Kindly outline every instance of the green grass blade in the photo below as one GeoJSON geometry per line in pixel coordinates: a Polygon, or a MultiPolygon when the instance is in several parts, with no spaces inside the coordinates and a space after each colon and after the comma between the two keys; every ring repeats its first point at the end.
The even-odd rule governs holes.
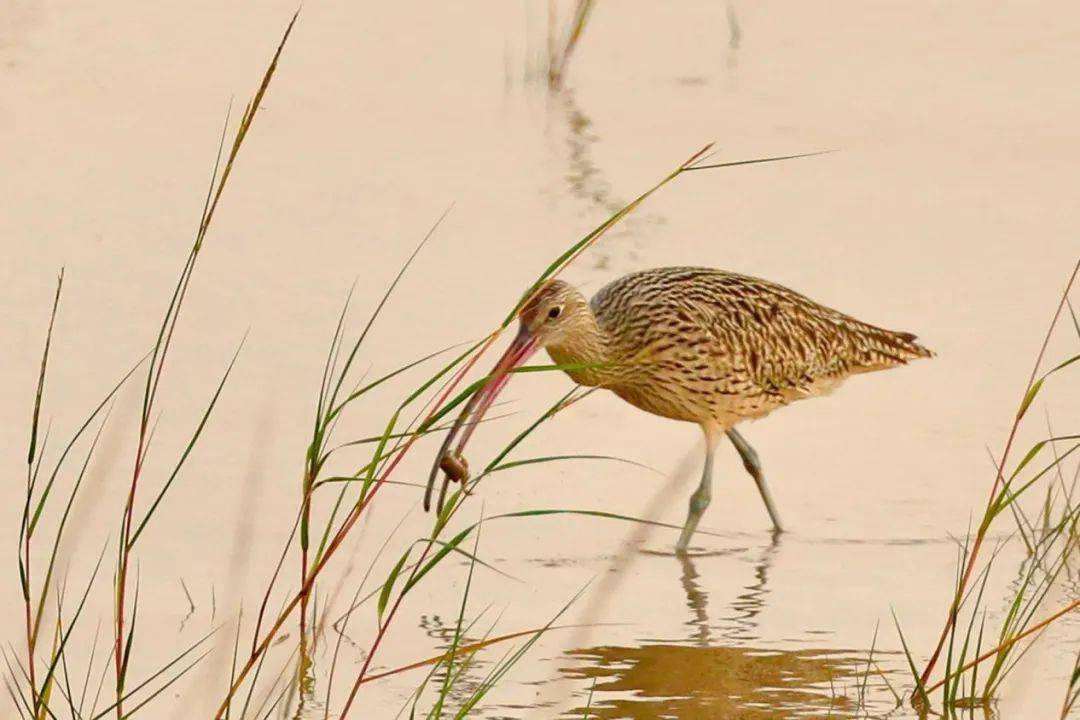
{"type": "Polygon", "coordinates": [[[1075,355],[1054,367],[1033,383],[1026,392],[1018,410],[1016,416],[1018,420],[1023,417],[1033,401],[1040,391],[1043,385],[1045,380],[1055,373],[1067,367],[1080,359],[1080,355],[1075,355]]]}
{"type": "Polygon", "coordinates": [[[399,367],[369,383],[362,386],[348,395],[345,399],[330,412],[327,420],[332,420],[344,410],[347,405],[372,390],[406,372],[428,361],[460,346],[460,343],[435,351],[399,367]]]}
{"type": "Polygon", "coordinates": [[[122,692],[126,684],[127,671],[129,666],[138,617],[138,612],[140,605],[139,600],[141,580],[141,575],[137,575],[134,596],[133,608],[127,637],[124,645],[123,660],[118,679],[118,690],[122,692]]]}
{"type": "MultiPolygon", "coordinates": [[[[470,562],[454,633],[447,662],[447,669],[442,687],[438,696],[434,712],[435,720],[441,720],[443,708],[451,687],[453,665],[456,654],[461,641],[465,615],[475,570],[476,562],[470,562]]],[[[481,515],[474,540],[473,557],[477,554],[484,516],[481,515]]]]}
{"type": "Polygon", "coordinates": [[[917,669],[898,620],[895,610],[891,610],[894,621],[910,671],[915,682],[918,701],[923,703],[922,707],[929,709],[930,705],[929,698],[917,669]]]}
{"type": "Polygon", "coordinates": [[[521,648],[503,663],[497,669],[488,680],[484,682],[462,706],[455,716],[455,720],[466,718],[473,709],[500,680],[508,673],[547,631],[551,629],[554,625],[584,593],[592,581],[589,582],[577,592],[544,626],[531,635],[521,648]]]}
{"type": "Polygon", "coordinates": [[[615,462],[632,466],[662,475],[660,471],[645,464],[616,456],[596,454],[566,454],[529,458],[520,460],[504,462],[492,468],[489,473],[499,472],[523,466],[569,460],[595,460],[615,462]]]}
{"type": "Polygon", "coordinates": [[[32,414],[30,439],[26,465],[33,466],[37,445],[38,432],[41,407],[45,383],[46,373],[54,325],[58,310],[65,270],[61,268],[58,278],[48,325],[44,349],[42,355],[32,414]]]}
{"type": "Polygon", "coordinates": [[[244,344],[243,339],[234,353],[206,408],[195,430],[184,449],[172,472],[158,493],[147,512],[139,523],[128,544],[129,550],[133,547],[166,494],[176,479],[199,439],[219,399],[244,344]]]}
{"type": "Polygon", "coordinates": [[[42,681],[39,698],[44,690],[51,682],[56,669],[59,658],[65,650],[70,637],[76,626],[89,596],[90,592],[93,587],[105,553],[105,547],[103,547],[75,612],[67,627],[63,632],[55,654],[42,681]]]}
{"type": "MultiPolygon", "coordinates": [[[[605,511],[573,509],[535,509],[505,513],[492,516],[487,521],[502,519],[569,515],[610,519],[677,530],[681,530],[681,526],[638,518],[605,511]]],[[[478,525],[474,524],[463,529],[431,558],[424,565],[406,587],[410,589],[427,574],[453,549],[468,537],[478,525]]],[[[699,528],[698,532],[705,535],[718,535],[699,528]]],[[[462,490],[458,490],[447,505],[451,508],[453,498],[460,494],[462,490]]]]}
{"type": "Polygon", "coordinates": [[[474,529],[478,529],[479,522],[464,529],[457,534],[449,541],[442,545],[436,553],[424,563],[422,567],[409,578],[403,589],[402,594],[406,593],[413,587],[437,565],[444,558],[453,551],[471,534],[474,529]]]}
{"type": "MultiPolygon", "coordinates": [[[[131,699],[138,693],[149,686],[160,677],[168,672],[201,646],[221,629],[215,628],[205,634],[172,659],[125,693],[122,698],[122,702],[131,699]]],[[[115,709],[117,703],[113,702],[112,704],[91,716],[91,720],[102,720],[115,709]]]]}
{"type": "Polygon", "coordinates": [[[343,340],[344,323],[356,285],[356,281],[354,281],[348,292],[337,322],[324,365],[316,407],[316,412],[313,430],[314,439],[312,443],[313,448],[317,446],[319,436],[325,426],[326,402],[333,376],[336,371],[337,359],[343,340]]]}
{"type": "Polygon", "coordinates": [[[838,150],[825,150],[814,152],[781,156],[770,157],[708,164],[700,162],[696,163],[685,168],[686,171],[694,171],[725,168],[776,162],[793,159],[805,158],[835,153],[838,150]]]}
{"type": "Polygon", "coordinates": [[[404,275],[420,252],[432,237],[452,208],[448,207],[431,227],[404,263],[390,284],[371,315],[357,340],[353,346],[338,378],[337,382],[329,400],[332,415],[337,415],[341,407],[334,404],[347,374],[371,328],[404,275]]]}
{"type": "Polygon", "coordinates": [[[68,501],[53,539],[49,560],[38,603],[32,635],[32,644],[36,644],[45,605],[50,589],[60,547],[68,520],[75,500],[83,481],[88,467],[108,418],[108,413],[100,425],[92,441],[75,482],[69,495],[68,501]]]}
{"type": "Polygon", "coordinates": [[[213,651],[208,650],[196,658],[160,687],[155,690],[152,694],[140,702],[122,716],[124,720],[133,717],[136,713],[154,700],[193,669],[213,651]]]}
{"type": "Polygon", "coordinates": [[[31,536],[45,506],[46,501],[66,459],[75,445],[101,412],[110,402],[121,388],[140,366],[146,361],[145,357],[128,370],[102,399],[94,409],[84,420],[67,444],[58,459],[42,492],[29,524],[29,531],[31,536]]]}
{"type": "Polygon", "coordinates": [[[521,309],[539,290],[547,280],[553,277],[581,253],[651,196],[676,178],[711,148],[711,144],[701,150],[666,176],[660,181],[623,207],[553,260],[534,282],[503,321],[501,327],[505,328],[516,318],[521,309]]]}
{"type": "MultiPolygon", "coordinates": [[[[412,549],[411,545],[402,555],[392,569],[384,583],[377,602],[377,616],[381,624],[395,581],[401,572],[403,567],[407,561],[412,549]]],[[[408,586],[402,591],[402,595],[408,590],[408,586]]]]}

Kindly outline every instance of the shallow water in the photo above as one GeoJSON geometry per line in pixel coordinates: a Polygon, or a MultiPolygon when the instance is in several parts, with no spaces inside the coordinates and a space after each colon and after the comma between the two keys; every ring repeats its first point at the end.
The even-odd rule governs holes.
{"type": "MultiPolygon", "coordinates": [[[[938,358],[855,380],[830,397],[800,404],[747,427],[790,531],[774,541],[753,485],[728,447],[723,448],[699,554],[684,563],[669,554],[675,532],[576,516],[493,521],[484,526],[478,554],[506,576],[477,568],[466,614],[475,638],[544,625],[584,588],[559,625],[537,644],[483,702],[480,717],[654,717],[851,717],[857,712],[858,676],[872,647],[892,685],[910,689],[891,608],[919,660],[933,648],[954,582],[956,543],[984,502],[994,475],[985,447],[999,454],[1045,328],[1076,257],[1080,11],[1072,4],[791,3],[733,4],[737,42],[724,4],[623,2],[598,4],[561,92],[549,92],[537,64],[547,39],[547,4],[307,4],[229,186],[193,283],[162,394],[148,483],[163,482],[242,335],[247,343],[210,427],[139,548],[140,632],[134,661],[145,675],[209,629],[257,605],[296,512],[303,457],[324,353],[347,290],[356,281],[350,326],[355,332],[413,246],[448,206],[453,209],[407,275],[368,339],[360,364],[374,376],[438,348],[486,333],[550,259],[703,145],[716,140],[721,160],[836,149],[828,156],[681,177],[608,235],[565,274],[589,293],[629,270],[672,264],[709,265],[769,278],[873,323],[918,332],[938,358]]],[[[23,482],[27,426],[54,275],[63,264],[67,277],[45,400],[53,453],[103,393],[149,346],[192,237],[229,98],[242,107],[295,6],[285,2],[41,3],[12,0],[0,4],[0,198],[3,405],[0,453],[15,488],[23,482]]],[[[581,462],[522,467],[489,480],[460,521],[528,508],[592,508],[679,524],[701,460],[696,429],[648,416],[598,392],[540,429],[519,456],[584,453],[618,455],[660,470],[581,462]]],[[[129,475],[140,393],[129,386],[113,409],[63,554],[72,587],[81,587],[115,524],[129,475]]],[[[408,598],[373,666],[384,670],[436,654],[452,642],[468,565],[449,562],[408,598]]],[[[390,487],[338,561],[323,598],[341,611],[388,533],[409,513],[371,577],[382,579],[404,543],[430,529],[414,489],[390,487]]],[[[1075,614],[1053,626],[1004,686],[1000,718],[1058,717],[1079,636],[1075,614]]],[[[510,416],[479,431],[469,453],[484,459],[568,389],[565,378],[537,373],[514,380],[510,416]]],[[[230,629],[215,655],[147,711],[151,717],[209,717],[227,677],[230,629]]],[[[1050,381],[1017,447],[1042,437],[1044,411],[1061,432],[1078,426],[1076,373],[1050,381]]],[[[363,686],[356,717],[393,717],[424,677],[420,670],[363,686]]],[[[356,673],[374,628],[374,609],[357,610],[339,658],[334,707],[356,673]]],[[[405,385],[376,393],[337,428],[341,440],[379,433],[405,385]]],[[[997,629],[1023,554],[1015,541],[1004,549],[988,594],[988,626],[997,629]]],[[[21,603],[14,564],[0,600],[6,639],[19,648],[21,603]]],[[[109,624],[108,582],[97,587],[72,653],[87,653],[97,619],[109,624]]],[[[335,633],[315,655],[315,695],[297,715],[319,717],[335,633]]],[[[482,684],[503,650],[480,653],[457,692],[482,684]]],[[[421,483],[436,446],[426,441],[398,476],[421,483]]],[[[868,710],[882,716],[896,703],[879,677],[867,689],[868,710]]],[[[14,500],[0,514],[0,533],[14,537],[22,505],[14,500]]],[[[1077,596],[1076,584],[1062,582],[1039,616],[1077,596]]],[[[1052,361],[1075,352],[1076,339],[1063,332],[1049,348],[1052,361]]],[[[296,646],[293,626],[271,654],[276,669],[296,646]]]]}

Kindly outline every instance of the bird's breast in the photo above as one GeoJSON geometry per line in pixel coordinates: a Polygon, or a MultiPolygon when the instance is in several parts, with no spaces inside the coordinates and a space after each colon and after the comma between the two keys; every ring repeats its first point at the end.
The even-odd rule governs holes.
{"type": "Polygon", "coordinates": [[[553,362],[557,365],[562,366],[565,373],[577,384],[591,387],[604,385],[607,377],[603,363],[594,358],[586,357],[584,353],[578,352],[573,346],[558,345],[545,348],[553,362]]]}

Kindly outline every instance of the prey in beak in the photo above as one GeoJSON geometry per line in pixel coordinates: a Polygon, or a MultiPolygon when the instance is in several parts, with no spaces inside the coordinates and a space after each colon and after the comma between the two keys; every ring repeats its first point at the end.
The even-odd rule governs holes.
{"type": "Polygon", "coordinates": [[[463,455],[463,451],[474,430],[510,379],[511,371],[525,363],[536,351],[540,344],[539,336],[531,331],[523,317],[516,336],[497,363],[483,386],[472,395],[458,416],[442,444],[428,480],[423,503],[425,511],[429,511],[436,478],[441,469],[444,474],[436,505],[436,511],[441,514],[450,480],[465,483],[469,479],[468,464],[463,455]],[[451,448],[460,432],[460,438],[455,447],[451,448]],[[465,425],[471,416],[473,421],[465,425]]]}
{"type": "MultiPolygon", "coordinates": [[[[424,499],[424,510],[430,510],[435,481],[441,470],[444,474],[436,506],[441,514],[450,480],[465,483],[470,478],[463,451],[474,430],[508,382],[514,369],[522,365],[542,346],[554,357],[567,354],[566,348],[573,346],[584,338],[596,338],[598,331],[594,317],[584,296],[569,284],[559,280],[551,280],[538,290],[520,311],[517,334],[491,372],[485,384],[472,395],[453,424],[440,449],[429,477],[424,499]]],[[[567,371],[576,382],[587,384],[596,384],[567,371]]],[[[575,360],[571,352],[566,358],[575,360]]],[[[593,342],[587,347],[594,347],[597,343],[593,342]]]]}

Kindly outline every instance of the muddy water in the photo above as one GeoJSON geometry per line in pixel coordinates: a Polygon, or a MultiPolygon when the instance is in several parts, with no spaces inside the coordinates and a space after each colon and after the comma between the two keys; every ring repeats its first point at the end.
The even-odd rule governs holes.
{"type": "MultiPolygon", "coordinates": [[[[643,533],[617,521],[560,517],[487,523],[478,554],[502,574],[478,568],[465,612],[474,638],[543,625],[585,587],[559,624],[591,626],[549,632],[487,697],[478,716],[607,718],[842,717],[857,713],[861,669],[872,645],[889,683],[908,688],[892,607],[916,655],[927,654],[943,622],[959,537],[984,500],[1000,448],[1057,296],[1076,257],[1080,13],[1073,4],[747,3],[599,3],[562,91],[549,93],[541,76],[549,11],[543,3],[403,4],[308,3],[228,190],[195,277],[162,395],[147,487],[163,483],[239,339],[249,337],[212,424],[138,549],[140,621],[133,662],[143,677],[215,625],[231,629],[243,604],[246,630],[296,512],[301,467],[324,352],[343,298],[354,280],[354,331],[417,240],[449,205],[453,209],[371,332],[359,362],[373,374],[491,329],[525,284],[561,250],[705,143],[716,140],[722,160],[837,148],[826,157],[681,177],[577,262],[566,275],[589,292],[627,271],[664,264],[704,264],[771,278],[872,322],[917,332],[940,356],[890,373],[856,379],[833,396],[787,409],[749,427],[790,532],[774,542],[755,491],[730,449],[724,448],[699,553],[684,563],[670,555],[674,531],[643,533]]],[[[0,444],[11,491],[0,529],[14,538],[32,391],[55,272],[67,270],[46,400],[51,457],[109,385],[148,348],[195,226],[226,106],[242,106],[294,6],[284,2],[37,3],[9,0],[0,5],[0,198],[3,403],[0,444]]],[[[535,433],[519,456],[586,453],[623,456],[661,471],[583,462],[518,468],[486,484],[461,521],[527,508],[594,508],[679,523],[700,461],[696,429],[650,417],[598,393],[535,433]]],[[[62,557],[71,587],[82,587],[118,516],[133,451],[139,392],[128,387],[112,410],[62,557]]],[[[385,537],[405,518],[371,577],[382,578],[404,544],[428,530],[414,488],[390,487],[339,558],[319,600],[341,613],[385,537]]],[[[381,670],[434,654],[451,643],[468,567],[449,563],[408,599],[373,664],[381,670]]],[[[1001,718],[1057,717],[1079,635],[1074,616],[1053,627],[1004,686],[1001,718]]],[[[532,374],[511,384],[512,416],[479,432],[471,452],[490,455],[568,387],[565,378],[532,374]]],[[[229,639],[217,652],[148,710],[152,717],[206,717],[223,690],[229,639]]],[[[355,717],[392,717],[422,680],[422,670],[364,686],[355,717]]],[[[1057,430],[1076,428],[1078,382],[1065,377],[1051,383],[1021,446],[1044,434],[1044,406],[1057,430]]],[[[375,623],[370,604],[356,612],[339,654],[333,708],[358,671],[375,623]]],[[[378,432],[405,385],[375,393],[338,426],[342,441],[378,432]]],[[[1023,555],[1016,542],[1004,550],[988,594],[988,627],[997,628],[1023,555]]],[[[87,658],[98,617],[108,626],[111,547],[72,652],[87,658]]],[[[295,715],[321,718],[335,632],[315,655],[314,694],[295,715]]],[[[18,646],[20,602],[13,558],[1,601],[5,638],[18,646]]],[[[482,653],[455,690],[457,702],[481,684],[502,654],[482,653]]],[[[865,692],[870,711],[881,715],[895,704],[880,677],[865,692]]],[[[424,443],[400,476],[421,481],[434,448],[424,443]]],[[[1042,616],[1078,593],[1066,581],[1047,598],[1042,616]]],[[[273,672],[287,664],[295,633],[272,649],[273,672]]],[[[1063,358],[1076,344],[1063,334],[1049,354],[1063,358]]],[[[354,469],[364,456],[345,453],[338,470],[354,469]]],[[[300,572],[288,564],[279,600],[300,572]]]]}

